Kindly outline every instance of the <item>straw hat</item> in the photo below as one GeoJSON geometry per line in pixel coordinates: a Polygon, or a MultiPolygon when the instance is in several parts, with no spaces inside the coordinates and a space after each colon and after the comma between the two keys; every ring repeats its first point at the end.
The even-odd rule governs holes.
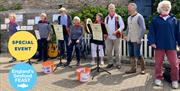
{"type": "Polygon", "coordinates": [[[59,12],[67,12],[66,8],[63,7],[59,9],[58,8],[59,12]]]}
{"type": "Polygon", "coordinates": [[[41,16],[47,17],[47,14],[45,13],[41,13],[40,17],[41,16]]]}

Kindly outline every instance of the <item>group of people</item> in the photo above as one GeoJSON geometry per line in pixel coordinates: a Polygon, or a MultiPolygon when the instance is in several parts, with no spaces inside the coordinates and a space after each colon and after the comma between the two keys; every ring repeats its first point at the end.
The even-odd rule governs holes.
{"type": "MultiPolygon", "coordinates": [[[[155,49],[155,84],[159,87],[162,83],[163,78],[162,73],[162,65],[165,54],[169,61],[171,68],[171,72],[172,88],[178,88],[179,72],[179,64],[176,50],[177,44],[180,48],[180,27],[178,19],[170,13],[171,9],[171,2],[167,1],[161,1],[157,7],[157,11],[159,15],[153,18],[151,23],[150,28],[148,35],[148,44],[155,49]]],[[[92,59],[91,64],[95,65],[95,58],[98,56],[96,51],[98,47],[99,49],[100,64],[104,64],[104,43],[107,55],[108,64],[106,68],[110,68],[115,67],[119,69],[121,68],[121,41],[122,37],[121,36],[123,31],[125,27],[122,17],[116,13],[116,8],[114,4],[109,4],[108,9],[109,13],[103,20],[103,13],[96,13],[96,18],[94,24],[101,24],[102,33],[103,41],[94,40],[92,37],[90,41],[91,43],[91,49],[92,59]],[[112,58],[115,56],[115,59],[112,58]]],[[[128,8],[129,16],[127,20],[127,28],[123,38],[127,41],[128,45],[128,49],[130,58],[131,68],[125,72],[127,74],[136,73],[137,69],[137,62],[139,62],[141,66],[141,74],[145,74],[145,62],[143,57],[140,51],[141,51],[140,46],[141,48],[141,41],[144,36],[146,29],[144,18],[141,14],[137,12],[137,5],[134,3],[129,3],[128,8]]],[[[58,18],[58,24],[63,25],[63,30],[64,40],[58,40],[58,46],[60,53],[60,55],[63,59],[65,56],[65,47],[67,51],[67,61],[65,65],[66,66],[70,65],[72,58],[72,53],[74,45],[75,49],[77,61],[77,66],[81,65],[80,64],[80,46],[82,39],[84,30],[83,29],[80,18],[76,15],[71,21],[71,16],[68,14],[66,9],[63,6],[60,10],[60,15],[58,18]]],[[[40,55],[41,55],[38,61],[47,61],[47,49],[48,37],[50,34],[51,29],[49,24],[47,20],[47,16],[44,12],[40,15],[41,19],[37,26],[38,31],[39,29],[41,39],[38,40],[40,55]]],[[[10,21],[9,25],[10,25],[9,29],[11,33],[14,33],[18,30],[14,28],[18,25],[15,22],[15,16],[10,15],[10,21]]],[[[90,31],[90,33],[93,37],[93,31],[90,24],[88,24],[88,28],[90,31]]],[[[11,62],[16,60],[14,57],[11,62]]]]}

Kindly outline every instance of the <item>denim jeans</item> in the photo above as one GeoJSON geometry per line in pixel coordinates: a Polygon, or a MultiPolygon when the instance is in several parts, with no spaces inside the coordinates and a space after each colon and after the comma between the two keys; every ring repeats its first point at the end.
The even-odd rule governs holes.
{"type": "Polygon", "coordinates": [[[140,48],[141,48],[141,44],[140,43],[132,42],[128,42],[129,54],[130,57],[134,57],[139,58],[141,57],[140,48]]]}

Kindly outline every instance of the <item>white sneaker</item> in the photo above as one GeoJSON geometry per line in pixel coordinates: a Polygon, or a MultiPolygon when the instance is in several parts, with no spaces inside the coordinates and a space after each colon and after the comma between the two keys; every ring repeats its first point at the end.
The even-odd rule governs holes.
{"type": "Polygon", "coordinates": [[[104,61],[102,59],[101,61],[101,65],[104,65],[104,61]]]}
{"type": "Polygon", "coordinates": [[[158,79],[155,80],[155,85],[157,86],[161,86],[162,85],[162,81],[158,79]]]}
{"type": "Polygon", "coordinates": [[[172,88],[176,89],[180,86],[179,85],[178,81],[173,81],[172,84],[172,88]]]}
{"type": "Polygon", "coordinates": [[[91,61],[91,65],[95,65],[95,61],[91,61]]]}

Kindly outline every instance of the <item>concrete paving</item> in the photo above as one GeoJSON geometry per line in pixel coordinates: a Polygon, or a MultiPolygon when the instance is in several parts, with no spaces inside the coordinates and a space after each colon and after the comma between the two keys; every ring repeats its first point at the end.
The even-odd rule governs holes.
{"type": "MultiPolygon", "coordinates": [[[[90,66],[90,59],[85,59],[87,60],[82,59],[80,67],[74,66],[76,62],[75,58],[71,64],[72,66],[73,64],[73,68],[59,68],[56,72],[49,74],[44,74],[42,71],[42,65],[41,63],[31,65],[36,69],[38,76],[37,83],[34,88],[29,91],[180,91],[180,89],[175,90],[171,88],[171,84],[167,83],[168,82],[163,81],[163,86],[160,87],[154,86],[154,70],[153,66],[147,66],[147,73],[144,75],[139,74],[140,70],[139,68],[138,71],[139,72],[129,75],[123,73],[131,67],[126,63],[126,62],[122,64],[122,66],[120,70],[116,69],[117,68],[108,69],[112,74],[110,75],[104,72],[101,73],[92,80],[91,78],[88,82],[83,83],[76,80],[76,76],[75,72],[77,68],[84,67],[89,67],[93,68],[96,66],[90,66]]],[[[15,91],[10,85],[8,81],[8,73],[12,66],[20,62],[20,61],[13,63],[7,63],[9,62],[7,61],[11,59],[8,54],[7,56],[0,56],[0,91],[15,91]]],[[[49,59],[57,63],[58,63],[58,59],[49,59]]],[[[105,67],[105,64],[104,66],[101,67],[105,67]]],[[[36,60],[31,60],[34,61],[36,60]]]]}

